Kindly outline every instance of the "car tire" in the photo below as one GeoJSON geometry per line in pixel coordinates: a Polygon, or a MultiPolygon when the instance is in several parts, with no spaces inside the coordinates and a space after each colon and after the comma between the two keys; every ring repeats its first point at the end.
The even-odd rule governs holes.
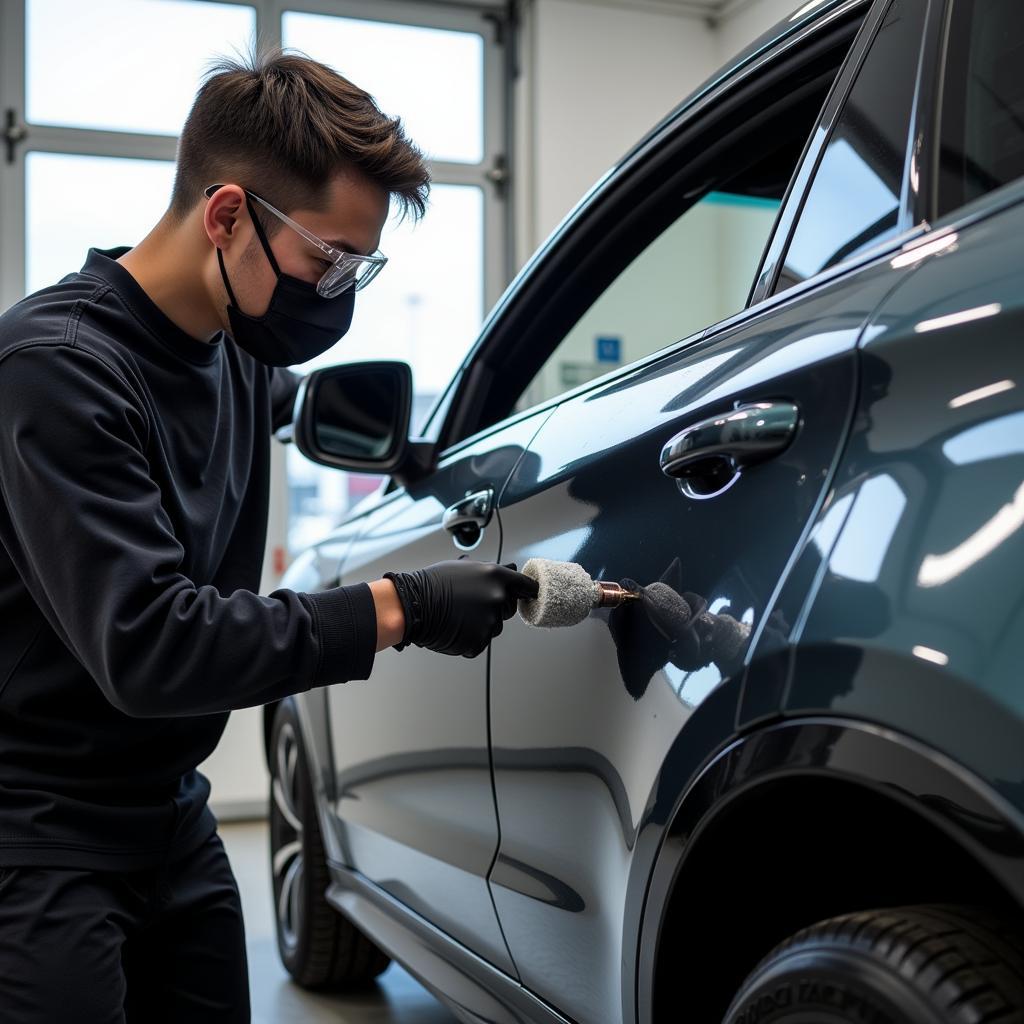
{"type": "Polygon", "coordinates": [[[1024,945],[1018,932],[984,910],[963,907],[915,906],[854,913],[823,921],[799,932],[775,948],[746,979],[724,1018],[725,1024],[974,1024],[981,1021],[1002,1024],[1024,1024],[1024,945]]]}
{"type": "Polygon", "coordinates": [[[270,818],[270,848],[277,943],[281,961],[295,982],[304,988],[320,990],[346,990],[366,986],[389,966],[390,958],[326,901],[325,893],[330,881],[295,701],[287,698],[277,707],[272,727],[270,753],[271,785],[270,818]]]}

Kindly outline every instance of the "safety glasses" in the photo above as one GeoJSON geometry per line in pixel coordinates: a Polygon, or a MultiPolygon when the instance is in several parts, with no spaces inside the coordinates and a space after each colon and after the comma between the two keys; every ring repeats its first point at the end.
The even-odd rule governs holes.
{"type": "MultiPolygon", "coordinates": [[[[243,189],[250,198],[254,200],[320,250],[331,264],[325,271],[316,286],[317,293],[325,298],[332,298],[351,288],[360,290],[370,283],[387,262],[387,257],[377,252],[368,256],[357,255],[333,247],[312,233],[252,191],[243,189]]],[[[208,199],[224,184],[213,184],[203,191],[208,199]]]]}

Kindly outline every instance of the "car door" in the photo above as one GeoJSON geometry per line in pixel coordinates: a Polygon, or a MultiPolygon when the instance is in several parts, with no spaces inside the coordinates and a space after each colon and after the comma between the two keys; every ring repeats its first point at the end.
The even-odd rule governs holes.
{"type": "MultiPolygon", "coordinates": [[[[517,619],[492,646],[490,707],[495,789],[502,843],[489,880],[506,939],[523,986],[582,1020],[616,1022],[628,1014],[637,954],[626,933],[637,912],[630,886],[633,859],[658,795],[686,782],[667,773],[666,754],[690,737],[695,752],[727,740],[737,727],[731,711],[714,740],[700,734],[700,709],[710,695],[730,684],[738,695],[754,638],[785,635],[789,624],[765,616],[806,528],[826,498],[833,467],[849,429],[857,390],[857,343],[873,312],[907,270],[892,265],[904,223],[903,186],[917,68],[927,4],[876,5],[821,119],[821,150],[808,149],[776,226],[779,265],[803,236],[793,209],[799,202],[820,211],[838,188],[889,188],[862,209],[864,222],[814,220],[814,252],[799,263],[804,281],[692,336],[655,359],[565,397],[540,430],[501,494],[502,559],[524,563],[530,556],[577,562],[595,579],[667,584],[691,609],[733,619],[721,636],[710,626],[687,630],[678,602],[667,624],[638,603],[598,610],[570,629],[534,629],[517,619]],[[865,124],[866,112],[882,108],[883,116],[865,124]]],[[[711,288],[734,277],[752,245],[756,262],[765,237],[739,204],[734,220],[708,233],[695,221],[692,239],[678,228],[677,278],[660,303],[677,303],[680,292],[700,305],[711,288]],[[713,271],[710,278],[689,275],[688,240],[713,271]]],[[[653,252],[663,273],[657,242],[631,263],[569,333],[540,375],[552,381],[551,368],[588,338],[605,336],[607,320],[627,338],[646,329],[652,297],[635,302],[631,284],[653,252]]],[[[773,688],[751,700],[762,714],[776,711],[781,693],[773,688]]],[[[746,117],[760,132],[777,114],[753,104],[746,117]]],[[[745,199],[765,189],[747,172],[745,199]]],[[[725,907],[729,879],[707,879],[721,888],[725,907]]],[[[708,203],[708,194],[678,224],[708,203]]]]}
{"type": "MultiPolygon", "coordinates": [[[[497,846],[497,823],[490,777],[487,710],[487,657],[452,658],[412,646],[400,652],[390,648],[377,654],[370,680],[328,688],[328,702],[336,799],[332,824],[346,864],[507,973],[513,971],[487,888],[486,876],[497,846]]],[[[387,570],[409,570],[461,556],[494,561],[499,554],[499,529],[493,501],[547,413],[543,411],[451,449],[427,478],[386,497],[366,518],[343,563],[342,583],[378,579],[387,570]]]]}

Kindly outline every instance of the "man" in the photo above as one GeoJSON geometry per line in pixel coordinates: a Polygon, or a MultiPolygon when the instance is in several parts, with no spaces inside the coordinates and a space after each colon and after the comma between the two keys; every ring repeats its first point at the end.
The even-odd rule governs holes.
{"type": "Polygon", "coordinates": [[[420,153],[367,94],[316,61],[277,53],[245,63],[222,62],[203,86],[182,132],[170,209],[135,249],[91,250],[82,270],[14,305],[0,323],[0,1021],[66,1022],[248,1021],[249,1005],[243,929],[237,889],[207,803],[209,785],[195,767],[214,750],[231,709],[266,703],[312,687],[369,677],[376,650],[411,643],[455,655],[478,655],[535,584],[509,567],[458,560],[315,594],[256,595],[265,540],[270,434],[290,418],[297,378],[282,367],[309,359],[346,333],[358,292],[384,264],[375,254],[392,197],[413,214],[424,211],[429,179],[420,153]]]}

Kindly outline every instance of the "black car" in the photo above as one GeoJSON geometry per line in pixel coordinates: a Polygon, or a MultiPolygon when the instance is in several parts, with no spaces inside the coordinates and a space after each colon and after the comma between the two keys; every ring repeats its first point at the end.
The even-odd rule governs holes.
{"type": "Polygon", "coordinates": [[[1024,234],[1024,5],[1018,0],[822,0],[805,6],[693,94],[599,183],[510,286],[419,436],[409,441],[410,371],[394,362],[326,368],[307,378],[297,410],[296,442],[325,465],[391,474],[380,493],[292,566],[284,585],[308,591],[460,556],[522,564],[531,556],[579,563],[594,579],[629,582],[667,599],[598,609],[572,629],[535,629],[513,618],[483,657],[459,660],[416,649],[379,653],[370,681],[309,691],[266,710],[267,753],[273,777],[272,850],[280,955],[300,985],[342,988],[368,982],[395,957],[466,1021],[976,1023],[1024,1021],[1024,234]]]}

